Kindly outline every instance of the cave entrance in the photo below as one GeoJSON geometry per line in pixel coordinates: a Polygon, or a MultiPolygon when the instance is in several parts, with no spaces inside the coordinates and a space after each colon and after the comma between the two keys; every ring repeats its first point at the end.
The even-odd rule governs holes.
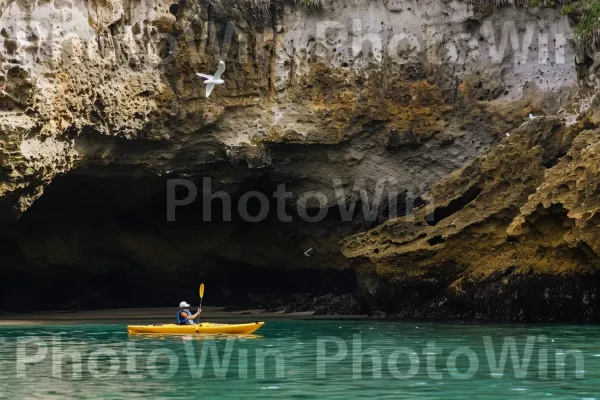
{"type": "MultiPolygon", "coordinates": [[[[323,302],[353,293],[357,288],[354,270],[345,268],[339,242],[352,227],[340,225],[335,215],[313,225],[294,218],[292,222],[281,222],[273,203],[266,219],[258,223],[247,222],[234,212],[230,221],[224,221],[219,199],[212,203],[210,222],[203,219],[204,206],[202,198],[182,211],[175,222],[167,222],[167,180],[154,177],[134,177],[127,175],[94,176],[72,173],[55,180],[29,210],[18,220],[0,231],[0,240],[11,243],[11,257],[0,268],[6,278],[1,285],[0,310],[19,311],[42,309],[91,309],[121,307],[173,307],[184,299],[194,305],[200,281],[207,285],[206,304],[238,308],[305,309],[321,297],[321,309],[326,312],[323,302]],[[308,248],[315,249],[306,256],[308,248]]],[[[241,193],[252,190],[272,196],[274,186],[268,177],[260,176],[245,180],[231,196],[236,202],[241,193]]],[[[253,215],[259,205],[250,201],[247,210],[253,215]]]]}

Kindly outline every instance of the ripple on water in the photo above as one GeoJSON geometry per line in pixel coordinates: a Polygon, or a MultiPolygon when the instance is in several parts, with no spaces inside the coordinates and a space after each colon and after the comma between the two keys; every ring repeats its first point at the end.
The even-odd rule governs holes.
{"type": "MultiPolygon", "coordinates": [[[[230,337],[212,336],[208,339],[198,336],[128,336],[123,325],[96,325],[0,327],[0,397],[15,398],[157,398],[192,397],[224,400],[246,398],[308,398],[353,400],[369,398],[386,399],[442,398],[446,400],[501,397],[534,398],[546,397],[595,399],[600,373],[600,346],[596,339],[600,334],[600,326],[451,323],[422,322],[418,324],[386,320],[296,320],[269,322],[259,331],[260,335],[233,342],[227,369],[222,367],[230,337]],[[62,349],[66,352],[73,351],[81,354],[82,360],[66,360],[61,379],[52,377],[52,362],[47,360],[26,366],[26,379],[36,385],[24,385],[16,376],[16,343],[18,337],[39,337],[47,341],[48,354],[52,354],[52,338],[61,336],[62,349]],[[483,336],[491,336],[495,347],[496,366],[500,359],[504,337],[516,337],[520,361],[528,335],[538,337],[542,334],[549,338],[533,350],[526,380],[517,378],[512,367],[490,371],[483,336]],[[455,358],[456,370],[450,371],[448,365],[449,354],[456,349],[465,347],[474,352],[479,367],[471,379],[453,379],[451,373],[465,373],[469,367],[469,358],[463,354],[455,358]],[[112,366],[110,357],[96,354],[99,349],[117,352],[119,369],[115,375],[98,380],[89,369],[107,373],[112,366]],[[541,381],[537,356],[539,349],[546,349],[548,356],[548,379],[541,381]],[[323,356],[330,357],[324,364],[323,377],[318,378],[318,348],[326,337],[328,341],[323,356]],[[355,378],[356,366],[352,359],[355,334],[360,338],[362,356],[358,361],[360,375],[355,378]],[[567,350],[581,349],[585,357],[585,368],[577,366],[567,350]],[[205,351],[205,366],[201,376],[192,375],[190,364],[196,367],[205,351]],[[437,360],[432,371],[442,375],[440,380],[428,370],[428,358],[437,360]],[[566,379],[554,379],[555,367],[564,368],[566,379]],[[264,354],[264,371],[257,371],[257,354],[264,354]],[[70,373],[81,366],[81,379],[69,380],[70,373]],[[169,358],[173,355],[177,360],[177,369],[169,373],[169,358]],[[128,365],[127,354],[135,359],[133,377],[128,365]],[[410,373],[411,357],[418,357],[417,369],[410,373]],[[401,348],[403,353],[390,364],[390,355],[401,348]],[[282,377],[276,362],[279,353],[283,358],[282,377]],[[152,353],[156,361],[151,372],[147,367],[152,353]],[[210,349],[214,344],[218,358],[214,363],[210,349]],[[379,368],[373,368],[373,358],[382,360],[379,368]],[[586,379],[574,379],[576,372],[584,374],[586,379]],[[426,348],[434,342],[437,351],[426,348]],[[561,362],[554,364],[557,351],[561,362]],[[559,338],[552,344],[550,337],[559,338]],[[194,353],[188,358],[189,348],[194,353]]],[[[35,354],[38,348],[27,348],[27,355],[35,354]]],[[[509,354],[505,359],[508,366],[513,364],[509,354]]]]}

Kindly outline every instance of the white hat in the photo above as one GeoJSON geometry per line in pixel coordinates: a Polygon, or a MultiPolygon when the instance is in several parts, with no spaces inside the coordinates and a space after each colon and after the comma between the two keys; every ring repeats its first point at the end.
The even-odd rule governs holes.
{"type": "Polygon", "coordinates": [[[179,306],[179,308],[186,308],[191,306],[187,303],[188,302],[182,301],[179,306]]]}

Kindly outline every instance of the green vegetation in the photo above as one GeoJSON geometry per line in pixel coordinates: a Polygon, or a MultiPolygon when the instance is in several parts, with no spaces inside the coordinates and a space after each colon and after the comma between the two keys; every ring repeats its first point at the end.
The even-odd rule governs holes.
{"type": "Polygon", "coordinates": [[[306,7],[311,8],[320,8],[323,6],[322,1],[323,0],[299,0],[300,4],[306,7]]]}
{"type": "Polygon", "coordinates": [[[318,9],[322,8],[323,4],[323,0],[282,0],[284,1],[279,0],[282,2],[292,3],[297,4],[310,9],[318,9]]]}
{"type": "Polygon", "coordinates": [[[577,45],[596,50],[600,50],[600,0],[465,0],[475,4],[487,7],[504,7],[509,6],[513,7],[540,8],[554,8],[558,5],[562,6],[562,12],[571,18],[574,26],[575,41],[577,45]]]}
{"type": "Polygon", "coordinates": [[[514,7],[537,8],[535,7],[544,8],[555,8],[557,3],[564,4],[571,3],[573,0],[507,0],[465,0],[471,3],[487,7],[514,7]]]}
{"type": "Polygon", "coordinates": [[[598,39],[600,35],[600,0],[580,0],[573,3],[565,5],[562,10],[564,14],[570,16],[576,22],[575,31],[575,40],[578,45],[588,48],[597,48],[598,44],[598,39]]]}
{"type": "MultiPolygon", "coordinates": [[[[323,5],[323,0],[237,0],[237,3],[241,5],[242,8],[251,10],[254,15],[259,16],[264,16],[270,14],[270,9],[273,4],[293,4],[312,9],[320,9],[323,5]]],[[[209,3],[216,6],[223,6],[223,0],[208,0],[209,3]]]]}

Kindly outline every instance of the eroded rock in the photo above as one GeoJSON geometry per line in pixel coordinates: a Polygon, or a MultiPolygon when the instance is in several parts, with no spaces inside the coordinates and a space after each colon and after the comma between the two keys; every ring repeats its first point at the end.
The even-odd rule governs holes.
{"type": "MultiPolygon", "coordinates": [[[[253,8],[240,1],[205,2],[53,1],[36,4],[19,0],[2,4],[0,99],[0,214],[7,262],[1,268],[12,278],[5,289],[7,305],[42,281],[28,279],[38,274],[46,280],[75,276],[82,289],[70,290],[52,305],[99,306],[112,278],[124,281],[117,305],[132,305],[144,286],[165,283],[165,302],[184,290],[194,293],[191,281],[230,265],[298,270],[347,270],[348,258],[359,259],[359,287],[373,309],[385,303],[385,311],[398,312],[397,273],[409,271],[413,282],[436,296],[455,287],[462,294],[458,278],[474,274],[461,238],[470,237],[467,247],[504,249],[529,240],[531,220],[569,219],[579,238],[596,233],[582,218],[594,219],[596,211],[586,206],[576,208],[573,198],[555,198],[561,209],[547,198],[529,206],[528,199],[544,182],[545,172],[559,169],[575,135],[555,118],[540,118],[521,126],[529,114],[575,116],[580,108],[573,51],[568,42],[572,28],[558,10],[495,9],[489,12],[466,2],[357,1],[349,5],[327,0],[322,10],[308,10],[297,5],[263,1],[253,8]],[[286,184],[293,223],[279,221],[274,210],[260,226],[239,220],[204,223],[201,203],[176,224],[169,224],[165,216],[166,179],[189,179],[201,185],[204,177],[212,178],[212,191],[226,190],[236,201],[248,189],[271,194],[279,184],[286,184]],[[411,194],[396,207],[402,212],[435,198],[435,210],[417,210],[421,225],[386,221],[386,204],[368,221],[363,213],[344,224],[336,210],[359,182],[372,197],[382,180],[393,180],[399,192],[411,194]],[[322,193],[328,217],[318,223],[299,222],[297,207],[304,193],[322,193]],[[220,58],[227,62],[226,83],[206,99],[203,84],[194,72],[213,71],[220,58]],[[539,41],[538,46],[515,49],[501,45],[522,32],[539,41]],[[388,272],[393,279],[382,290],[380,278],[388,272]],[[315,257],[304,256],[307,248],[316,248],[315,257]],[[342,255],[340,241],[349,236],[342,255]],[[342,195],[334,186],[341,181],[342,195]]],[[[568,236],[566,249],[595,254],[595,244],[568,236]]],[[[489,274],[511,267],[515,260],[485,257],[489,274]]],[[[563,183],[570,188],[578,185],[574,175],[563,183]]],[[[409,304],[431,304],[425,295],[409,304]]],[[[343,311],[342,301],[330,310],[343,311]]]]}

